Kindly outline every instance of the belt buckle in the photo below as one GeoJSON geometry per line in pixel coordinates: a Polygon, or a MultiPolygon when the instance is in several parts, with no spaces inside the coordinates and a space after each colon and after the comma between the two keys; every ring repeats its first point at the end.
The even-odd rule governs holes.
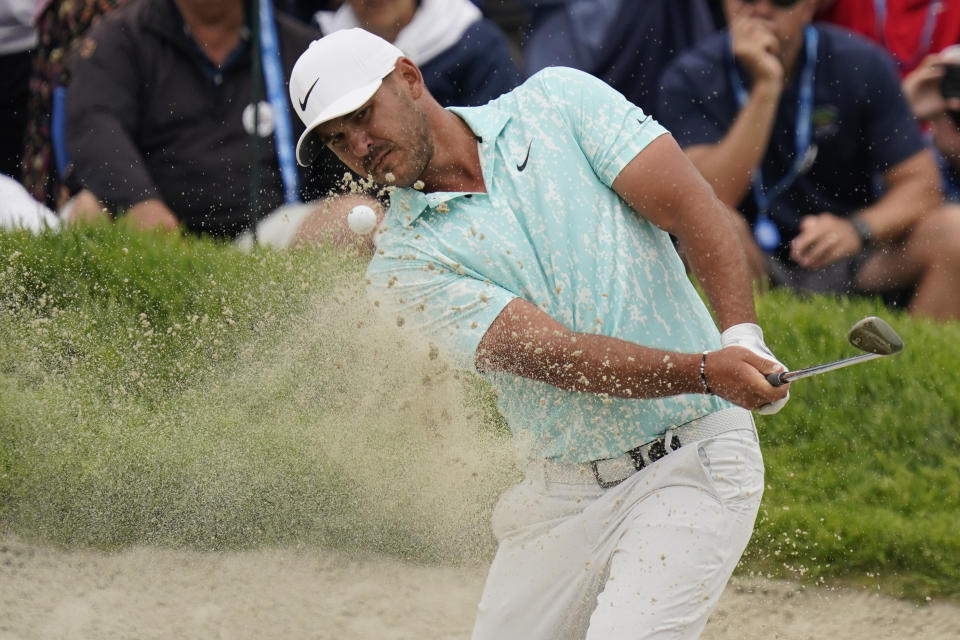
{"type": "Polygon", "coordinates": [[[658,439],[630,450],[623,455],[630,457],[634,467],[634,472],[614,481],[604,481],[599,473],[598,464],[601,460],[595,460],[590,463],[594,476],[599,486],[604,489],[612,488],[623,482],[637,471],[641,470],[647,465],[643,455],[645,451],[651,464],[670,453],[682,447],[680,439],[676,434],[668,431],[664,438],[658,439]],[[668,450],[667,443],[668,439],[670,444],[668,450]]]}
{"type": "Polygon", "coordinates": [[[599,486],[603,489],[607,489],[616,486],[624,481],[633,474],[630,474],[618,480],[610,481],[605,481],[602,479],[598,469],[598,464],[599,460],[595,460],[590,463],[595,478],[599,486]]]}

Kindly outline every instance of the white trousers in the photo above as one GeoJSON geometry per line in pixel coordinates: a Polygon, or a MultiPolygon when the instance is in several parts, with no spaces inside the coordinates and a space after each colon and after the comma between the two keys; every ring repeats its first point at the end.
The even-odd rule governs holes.
{"type": "Polygon", "coordinates": [[[472,638],[476,640],[575,640],[697,639],[702,631],[751,536],[763,489],[763,464],[752,416],[744,410],[745,427],[681,447],[611,489],[601,489],[592,477],[551,479],[547,462],[532,466],[523,481],[503,494],[494,509],[493,524],[499,545],[485,585],[472,638]]]}

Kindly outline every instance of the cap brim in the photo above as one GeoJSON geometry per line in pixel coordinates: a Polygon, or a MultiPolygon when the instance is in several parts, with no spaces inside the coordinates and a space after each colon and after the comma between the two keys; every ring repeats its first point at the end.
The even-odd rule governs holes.
{"type": "Polygon", "coordinates": [[[317,116],[306,128],[299,138],[296,148],[296,157],[298,164],[305,167],[310,165],[315,161],[323,147],[317,134],[316,128],[330,120],[350,113],[357,110],[373,96],[382,84],[381,78],[348,93],[332,103],[317,116]]]}

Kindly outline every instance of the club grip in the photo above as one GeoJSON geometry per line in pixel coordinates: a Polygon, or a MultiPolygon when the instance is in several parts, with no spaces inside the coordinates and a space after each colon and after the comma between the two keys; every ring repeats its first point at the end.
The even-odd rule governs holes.
{"type": "Polygon", "coordinates": [[[784,382],[781,376],[786,372],[777,372],[766,375],[766,380],[773,386],[781,386],[784,382]]]}

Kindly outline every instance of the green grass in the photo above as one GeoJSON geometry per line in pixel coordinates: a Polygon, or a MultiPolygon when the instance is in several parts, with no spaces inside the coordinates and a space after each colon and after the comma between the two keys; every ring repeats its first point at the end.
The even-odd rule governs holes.
{"type": "Polygon", "coordinates": [[[770,346],[791,366],[798,368],[856,353],[842,338],[853,322],[866,315],[881,315],[889,320],[907,344],[902,354],[794,383],[789,404],[779,415],[758,418],[767,464],[767,488],[758,528],[744,564],[755,569],[819,580],[833,578],[863,584],[881,584],[885,591],[913,598],[929,595],[960,595],[960,444],[960,389],[952,373],[960,351],[960,323],[938,324],[916,320],[871,301],[839,301],[832,298],[795,299],[782,291],[761,298],[759,308],[770,346]]]}
{"type": "MultiPolygon", "coordinates": [[[[493,550],[488,521],[493,501],[516,477],[509,439],[485,385],[456,371],[376,318],[362,292],[362,261],[325,250],[239,252],[230,246],[194,239],[174,239],[109,226],[41,235],[0,233],[0,529],[67,546],[119,548],[136,543],[215,550],[295,543],[381,551],[415,559],[448,562],[488,559],[493,550]]],[[[775,292],[760,299],[758,308],[770,347],[794,369],[853,354],[845,332],[862,315],[886,317],[908,345],[902,354],[794,383],[791,401],[779,415],[757,418],[767,464],[767,488],[757,528],[739,571],[819,582],[860,584],[909,598],[960,596],[960,389],[951,374],[960,356],[960,325],[920,322],[868,300],[848,301],[775,292]]]]}

